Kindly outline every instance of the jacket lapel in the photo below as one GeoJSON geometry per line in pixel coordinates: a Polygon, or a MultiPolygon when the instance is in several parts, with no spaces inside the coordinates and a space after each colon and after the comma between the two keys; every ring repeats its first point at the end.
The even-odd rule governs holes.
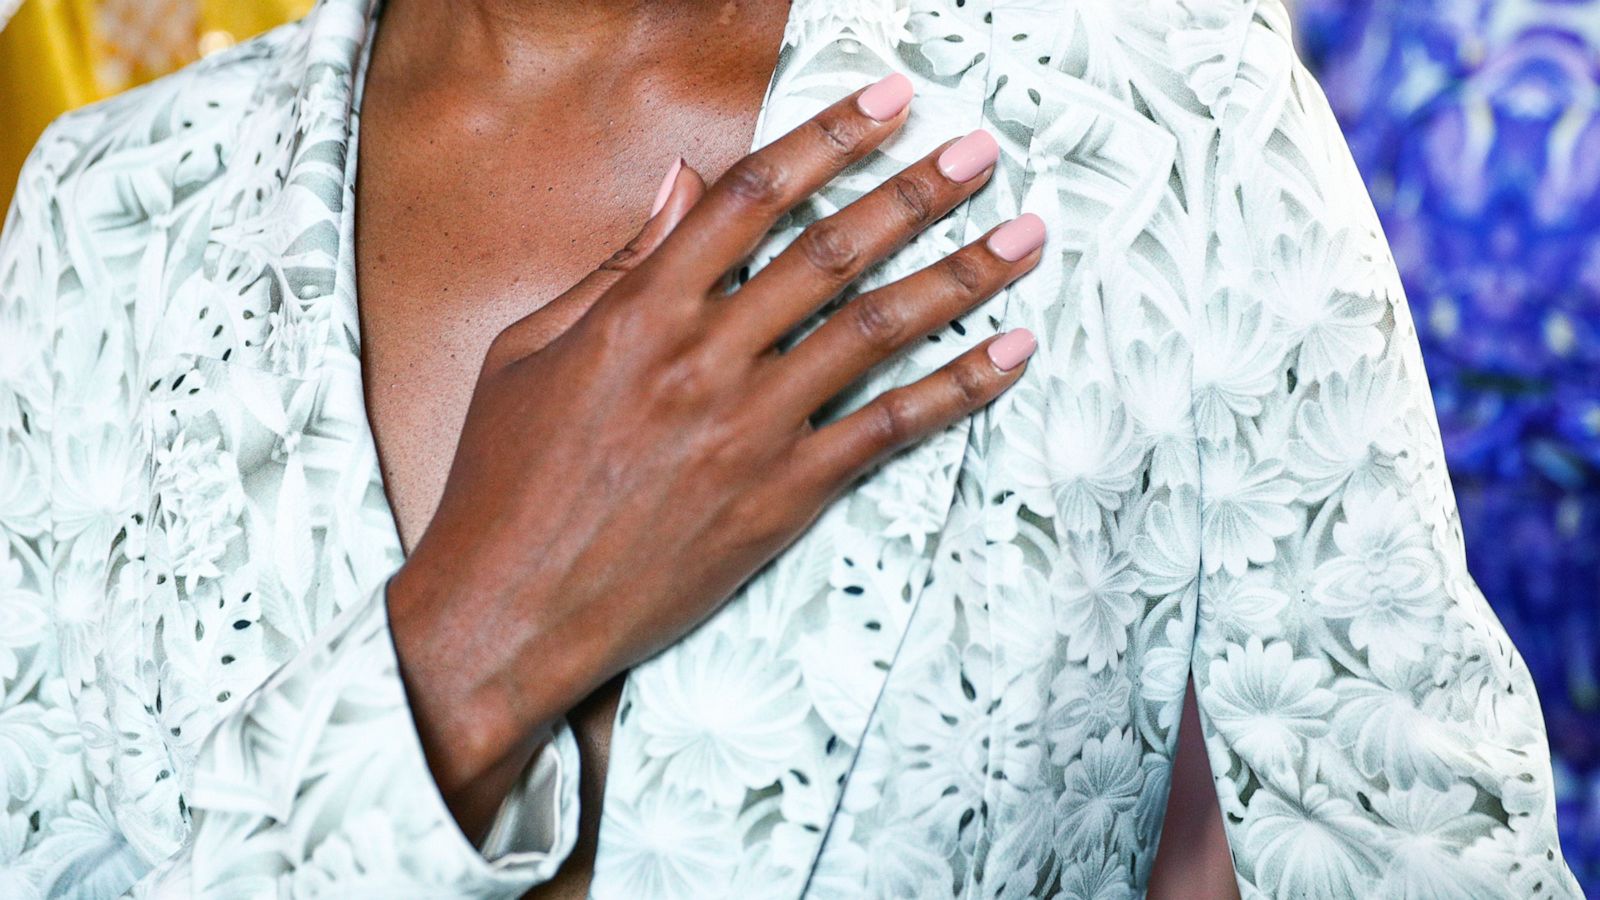
{"type": "MultiPolygon", "coordinates": [[[[151,580],[145,626],[152,630],[160,619],[223,607],[189,593],[219,587],[184,577],[194,563],[172,558],[165,532],[176,525],[176,510],[164,509],[160,485],[192,478],[198,451],[237,471],[238,496],[223,497],[215,514],[233,517],[228,542],[205,559],[207,571],[220,572],[225,601],[261,610],[273,625],[243,632],[265,647],[238,659],[281,660],[306,643],[344,607],[367,598],[400,564],[401,553],[364,410],[353,267],[354,93],[370,23],[368,0],[323,0],[298,27],[274,32],[259,64],[274,71],[244,70],[250,93],[216,98],[247,107],[227,120],[239,123],[235,134],[219,135],[202,148],[214,169],[208,182],[189,185],[199,203],[167,233],[181,235],[150,268],[165,302],[158,315],[140,326],[141,354],[151,369],[144,412],[152,457],[151,565],[176,577],[151,580]]],[[[267,673],[229,671],[243,686],[267,673]]],[[[208,632],[239,638],[221,619],[208,632]]],[[[222,714],[247,692],[228,691],[222,714]]]]}
{"type": "Polygon", "coordinates": [[[157,332],[146,335],[151,359],[189,353],[301,378],[312,377],[330,354],[355,352],[358,342],[350,235],[353,189],[353,109],[358,72],[370,23],[369,0],[323,0],[298,27],[269,34],[257,67],[232,66],[251,82],[248,94],[220,97],[215,101],[245,105],[248,110],[225,117],[238,125],[232,134],[216,135],[183,158],[204,180],[205,213],[195,216],[183,259],[176,248],[167,259],[163,294],[169,298],[157,332]],[[204,335],[186,329],[190,320],[202,323],[204,335]],[[207,163],[188,162],[202,150],[207,163]]]}
{"type": "MultiPolygon", "coordinates": [[[[1023,799],[1044,689],[1019,670],[1019,661],[1054,642],[1048,585],[1022,579],[1022,553],[1010,542],[1018,527],[1017,496],[1005,467],[1048,477],[1041,462],[1018,462],[1006,455],[1066,452],[1038,444],[1038,434],[999,425],[1028,416],[1049,418],[1074,403],[1077,392],[1113,383],[1101,307],[1128,249],[1155,214],[1173,162],[1173,139],[1074,67],[1073,14],[1061,0],[999,0],[988,11],[995,55],[986,79],[985,126],[1000,136],[1005,153],[1002,173],[974,201],[969,238],[1023,210],[1042,215],[1049,231],[1044,255],[1037,269],[962,320],[976,331],[1030,327],[1042,345],[1019,385],[972,417],[954,491],[917,604],[865,731],[854,745],[843,796],[825,826],[826,841],[807,881],[808,898],[908,890],[907,876],[924,879],[914,890],[925,896],[967,895],[1034,885],[1036,869],[984,870],[1001,859],[1016,867],[1019,845],[1040,839],[1038,795],[1023,799]],[[909,860],[883,860],[879,848],[911,846],[925,855],[909,860]],[[1017,625],[1043,609],[1044,634],[1017,625]],[[991,838],[1012,843],[991,853],[991,838]]],[[[824,661],[844,667],[838,650],[824,661]]]]}
{"type": "MultiPolygon", "coordinates": [[[[690,867],[712,884],[735,878],[760,896],[795,896],[803,890],[882,690],[918,608],[972,427],[970,417],[894,458],[832,504],[800,539],[751,580],[707,624],[631,673],[616,723],[594,889],[595,897],[632,896],[653,877],[690,867]]],[[[752,258],[750,270],[759,270],[809,225],[871,190],[949,137],[984,125],[992,79],[986,4],[863,2],[796,1],[753,146],[769,143],[851,90],[891,71],[905,72],[916,84],[917,99],[909,123],[870,157],[844,173],[774,228],[752,258]]],[[[853,294],[899,279],[947,254],[1017,212],[1029,129],[1014,130],[994,183],[865,275],[854,291],[796,330],[787,343],[797,343],[853,294]]],[[[814,417],[824,428],[889,388],[915,381],[997,330],[1004,294],[868,374],[814,417]]],[[[668,895],[700,895],[692,880],[668,895]]]]}

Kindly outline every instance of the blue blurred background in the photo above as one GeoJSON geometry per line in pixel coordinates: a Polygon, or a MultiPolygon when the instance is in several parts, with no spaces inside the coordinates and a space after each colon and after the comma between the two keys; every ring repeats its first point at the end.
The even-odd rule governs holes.
{"type": "Polygon", "coordinates": [[[1553,749],[1565,854],[1590,896],[1600,896],[1600,471],[1600,0],[1299,0],[1295,6],[1302,50],[1340,117],[1382,218],[1406,283],[1443,429],[1468,546],[1470,568],[1535,675],[1553,749]]]}

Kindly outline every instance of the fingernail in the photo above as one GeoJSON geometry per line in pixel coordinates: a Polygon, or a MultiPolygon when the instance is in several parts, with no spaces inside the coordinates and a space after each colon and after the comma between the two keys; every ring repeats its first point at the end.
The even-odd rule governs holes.
{"type": "Polygon", "coordinates": [[[684,162],[681,156],[676,159],[669,169],[664,180],[659,188],[651,209],[650,216],[652,218],[659,213],[665,205],[673,187],[678,173],[684,162]]]}
{"type": "Polygon", "coordinates": [[[1043,244],[1045,236],[1045,225],[1040,217],[1031,213],[1026,213],[1000,226],[992,233],[987,242],[989,249],[1003,260],[1014,262],[1023,258],[1043,244]]]}
{"type": "Polygon", "coordinates": [[[894,73],[876,82],[858,96],[857,105],[862,113],[879,122],[888,121],[900,113],[909,103],[913,96],[913,83],[901,73],[894,73]]]}
{"type": "Polygon", "coordinates": [[[956,182],[964,182],[976,176],[998,160],[999,148],[994,137],[984,130],[979,129],[965,136],[947,148],[938,158],[937,166],[945,176],[956,182]]]}
{"type": "Polygon", "coordinates": [[[1004,334],[988,346],[988,354],[995,365],[1003,371],[1011,371],[1032,355],[1037,348],[1037,342],[1033,334],[1027,328],[1018,328],[1004,334]]]}

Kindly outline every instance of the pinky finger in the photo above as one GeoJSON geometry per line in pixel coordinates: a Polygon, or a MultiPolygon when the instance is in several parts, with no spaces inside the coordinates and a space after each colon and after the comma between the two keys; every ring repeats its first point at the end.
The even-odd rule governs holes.
{"type": "Polygon", "coordinates": [[[810,434],[801,441],[796,456],[814,487],[830,497],[900,450],[935,433],[993,401],[1022,375],[1025,362],[1037,348],[1036,338],[1026,329],[1019,328],[987,340],[916,382],[888,390],[849,415],[810,434]]]}

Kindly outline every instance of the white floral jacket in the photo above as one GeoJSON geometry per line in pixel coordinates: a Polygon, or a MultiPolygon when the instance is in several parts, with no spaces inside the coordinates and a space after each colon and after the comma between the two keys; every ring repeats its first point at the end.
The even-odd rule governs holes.
{"type": "MultiPolygon", "coordinates": [[[[1002,328],[1031,327],[1043,344],[1022,380],[996,404],[893,460],[855,488],[704,626],[630,675],[616,724],[593,893],[596,898],[1058,897],[1112,900],[1142,896],[1160,832],[1186,679],[1192,672],[1238,879],[1245,898],[1578,898],[1557,843],[1547,742],[1527,669],[1469,576],[1413,325],[1382,232],[1322,94],[1295,57],[1282,0],[795,0],[756,132],[759,147],[871,78],[906,71],[919,91],[908,127],[775,228],[750,264],[758,269],[810,222],[839,208],[949,136],[983,124],[1004,147],[994,183],[868,275],[863,289],[913,271],[1025,209],[1046,218],[1051,240],[1038,270],[866,379],[818,417],[829,421],[1002,328]]],[[[387,628],[382,588],[402,559],[363,407],[352,227],[355,145],[364,61],[378,19],[367,0],[325,0],[304,20],[54,124],[29,159],[0,249],[0,897],[510,897],[550,876],[575,842],[577,746],[565,727],[505,805],[485,846],[468,843],[441,802],[415,737],[387,628]]]]}

